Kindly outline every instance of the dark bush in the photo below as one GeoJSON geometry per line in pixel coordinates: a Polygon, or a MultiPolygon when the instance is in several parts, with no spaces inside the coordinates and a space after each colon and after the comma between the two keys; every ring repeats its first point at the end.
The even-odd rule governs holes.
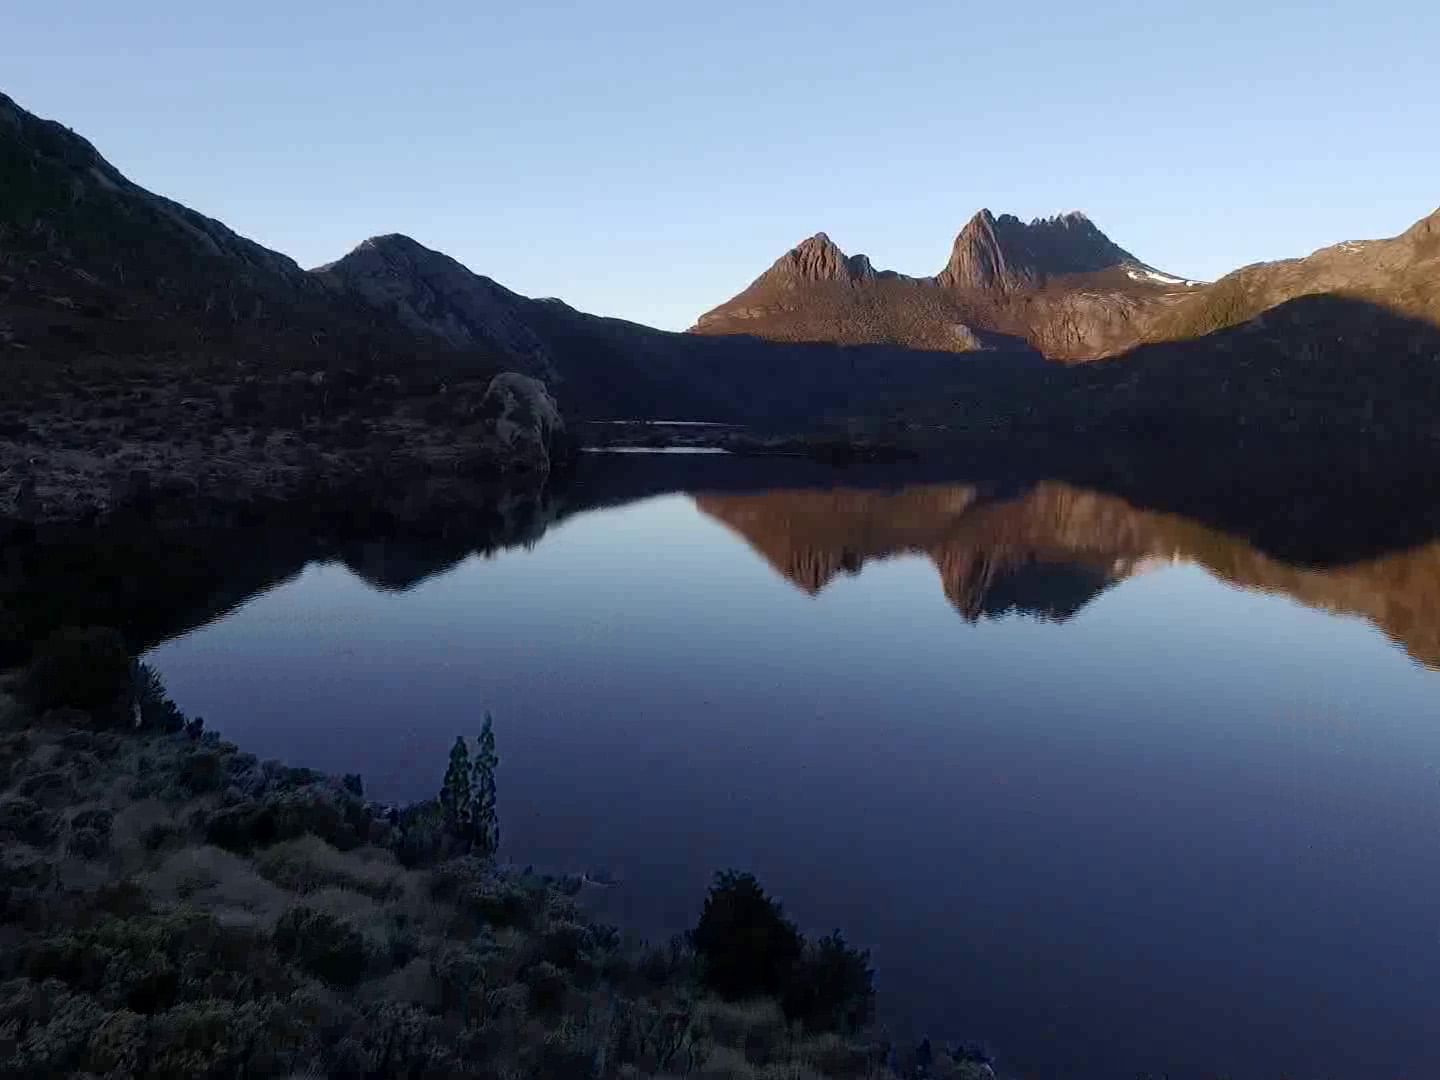
{"type": "Polygon", "coordinates": [[[688,946],[686,936],[675,935],[664,945],[648,946],[643,949],[636,964],[636,973],[649,987],[657,989],[675,981],[689,979],[695,966],[695,955],[688,946]]]}
{"type": "Polygon", "coordinates": [[[0,842],[11,843],[18,841],[38,846],[47,845],[55,836],[57,825],[54,815],[46,812],[34,800],[24,797],[11,797],[0,801],[0,842]]]}
{"type": "Polygon", "coordinates": [[[72,628],[58,630],[37,647],[22,685],[22,696],[38,710],[72,707],[90,710],[113,710],[123,707],[130,686],[131,662],[122,636],[115,629],[104,627],[72,628]]]}
{"type": "Polygon", "coordinates": [[[171,733],[177,732],[185,726],[184,714],[169,696],[160,674],[147,663],[137,662],[132,665],[130,695],[142,726],[150,730],[171,733]]]}
{"type": "Polygon", "coordinates": [[[221,786],[226,774],[223,759],[217,754],[208,750],[202,750],[188,755],[179,766],[177,778],[179,784],[188,794],[197,795],[217,790],[221,786]]]}
{"type": "Polygon", "coordinates": [[[350,1077],[437,1077],[461,1075],[460,1064],[448,1049],[455,1039],[441,1019],[414,1005],[389,1002],[369,1007],[336,1046],[330,1056],[328,1075],[350,1077]]]}
{"type": "Polygon", "coordinates": [[[83,859],[93,859],[103,853],[107,845],[107,838],[95,830],[82,828],[73,830],[67,842],[67,851],[71,854],[83,859]]]}
{"type": "Polygon", "coordinates": [[[412,868],[431,865],[446,858],[451,852],[453,845],[451,836],[446,829],[440,806],[436,801],[430,800],[405,808],[400,814],[395,824],[398,835],[395,847],[397,857],[404,866],[412,868]]]}
{"type": "Polygon", "coordinates": [[[467,1021],[483,1015],[486,986],[486,954],[474,945],[448,944],[440,949],[431,960],[431,974],[439,989],[441,1010],[446,1014],[459,1015],[467,1021]]]}
{"type": "Polygon", "coordinates": [[[586,927],[577,923],[557,922],[548,927],[541,937],[539,949],[541,958],[559,968],[572,971],[578,967],[582,955],[590,945],[591,938],[586,927]]]}
{"type": "Polygon", "coordinates": [[[321,786],[282,793],[259,801],[247,801],[219,810],[210,818],[205,830],[208,842],[235,852],[244,853],[256,848],[311,833],[341,850],[350,850],[358,846],[369,833],[370,816],[362,803],[345,793],[321,786]]]}
{"type": "Polygon", "coordinates": [[[778,996],[783,992],[802,954],[803,940],[794,924],[784,918],[782,905],[767,895],[752,874],[729,871],[719,873],[706,898],[699,922],[690,939],[701,961],[704,981],[713,991],[730,1000],[756,996],[778,996]]]}
{"type": "Polygon", "coordinates": [[[281,957],[299,964],[304,970],[329,983],[339,986],[353,986],[364,978],[369,960],[364,937],[346,922],[308,907],[300,906],[289,910],[278,920],[274,934],[276,949],[281,957]]]}
{"type": "Polygon", "coordinates": [[[869,954],[849,947],[838,930],[816,942],[808,943],[790,978],[782,1003],[787,1018],[799,1021],[811,1030],[853,1032],[863,1027],[871,1017],[873,1005],[873,972],[868,966],[869,954]]]}
{"type": "Polygon", "coordinates": [[[18,786],[18,794],[26,798],[33,800],[42,806],[51,808],[64,806],[75,798],[75,787],[70,777],[66,772],[58,770],[44,770],[25,777],[18,786]]]}
{"type": "Polygon", "coordinates": [[[521,977],[528,989],[530,1007],[535,1011],[541,1013],[553,1013],[558,1011],[563,1004],[568,985],[565,973],[553,964],[543,961],[533,965],[524,972],[521,977]]]}

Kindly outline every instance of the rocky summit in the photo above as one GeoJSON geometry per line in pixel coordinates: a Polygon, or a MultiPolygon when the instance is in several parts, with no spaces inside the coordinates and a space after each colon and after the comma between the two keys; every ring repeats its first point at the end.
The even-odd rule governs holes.
{"type": "Polygon", "coordinates": [[[935,279],[941,287],[952,289],[1022,288],[1040,285],[1054,276],[1099,272],[1119,268],[1159,274],[1110,240],[1082,213],[1072,212],[1046,219],[1037,219],[1027,224],[1009,213],[995,217],[989,209],[983,209],[970,220],[957,236],[948,263],[935,279]]]}
{"type": "Polygon", "coordinates": [[[791,251],[737,296],[700,317],[692,332],[710,335],[746,334],[779,341],[899,344],[915,348],[970,352],[1003,341],[1024,343],[1052,359],[1073,362],[1119,355],[1140,345],[1188,340],[1242,324],[1295,299],[1311,296],[1341,297],[1373,303],[1396,315],[1440,323],[1440,210],[1392,239],[1343,242],[1308,256],[1246,267],[1209,284],[1158,270],[1114,242],[1085,215],[1077,211],[1029,222],[984,209],[973,216],[956,236],[947,264],[934,276],[914,277],[874,269],[864,256],[849,257],[822,232],[791,251]]]}
{"type": "Polygon", "coordinates": [[[848,256],[823,232],[792,249],[735,298],[701,316],[693,330],[706,334],[750,334],[775,340],[902,344],[910,347],[965,352],[1003,343],[1028,345],[1056,358],[1071,360],[1101,355],[1139,339],[1139,328],[1148,312],[1167,307],[1198,284],[1154,268],[1111,241],[1085,214],[1074,212],[1028,222],[983,208],[957,233],[947,265],[931,276],[915,277],[875,269],[864,255],[848,256]]]}

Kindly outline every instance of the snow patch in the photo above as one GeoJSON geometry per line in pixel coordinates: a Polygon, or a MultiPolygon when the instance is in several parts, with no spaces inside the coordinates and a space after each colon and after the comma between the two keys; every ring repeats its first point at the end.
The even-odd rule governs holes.
{"type": "Polygon", "coordinates": [[[1145,281],[1171,285],[1182,285],[1192,287],[1204,284],[1202,282],[1171,276],[1149,268],[1142,269],[1127,269],[1127,276],[1136,281],[1145,281]]]}

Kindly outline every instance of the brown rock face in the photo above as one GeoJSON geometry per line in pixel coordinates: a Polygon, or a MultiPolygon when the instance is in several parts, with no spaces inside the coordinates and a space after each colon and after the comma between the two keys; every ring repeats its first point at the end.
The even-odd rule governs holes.
{"type": "Polygon", "coordinates": [[[947,264],[936,276],[916,278],[874,269],[865,256],[848,257],[822,232],[791,251],[735,298],[700,317],[693,330],[707,334],[745,333],[782,341],[821,341],[848,344],[891,344],[959,352],[1024,343],[1056,358],[1075,359],[1100,355],[1136,340],[1141,318],[1152,309],[1166,306],[1193,286],[1151,268],[1111,241],[1084,214],[1072,213],[1026,223],[1011,214],[994,215],[987,209],[976,214],[957,235],[947,264]]]}
{"type": "Polygon", "coordinates": [[[865,255],[846,256],[825,233],[821,232],[803,242],[777,261],[768,273],[785,282],[820,281],[853,282],[873,280],[877,274],[865,255]]]}
{"type": "MultiPolygon", "coordinates": [[[[916,348],[968,351],[972,346],[950,333],[954,323],[965,323],[979,332],[1019,338],[1051,359],[1074,361],[1112,356],[1142,344],[1188,340],[1245,323],[1284,303],[1306,296],[1327,295],[1365,302],[1440,326],[1440,210],[1393,239],[1345,242],[1307,256],[1243,268],[1212,284],[1189,281],[1156,270],[1113,242],[1082,214],[1072,213],[1026,223],[1011,215],[981,210],[959,232],[946,265],[934,278],[908,278],[870,268],[861,276],[851,275],[843,292],[831,287],[836,276],[788,274],[783,281],[765,274],[738,296],[701,317],[693,331],[708,334],[745,333],[777,340],[900,344],[916,348]]],[[[826,237],[833,265],[843,265],[844,257],[826,237]]]]}
{"type": "Polygon", "coordinates": [[[1054,276],[1093,273],[1118,268],[1148,269],[1133,255],[1116,245],[1083,214],[1075,212],[1027,223],[1008,213],[997,218],[986,208],[972,218],[956,237],[949,262],[935,279],[941,287],[953,289],[1012,289],[1038,286],[1054,276]]]}

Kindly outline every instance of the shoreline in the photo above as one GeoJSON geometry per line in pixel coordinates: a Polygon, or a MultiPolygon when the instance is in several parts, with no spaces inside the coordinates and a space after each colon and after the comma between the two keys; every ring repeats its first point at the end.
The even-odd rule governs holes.
{"type": "MultiPolygon", "coordinates": [[[[708,966],[683,938],[652,946],[592,921],[575,901],[583,879],[539,877],[463,851],[439,828],[435,800],[397,810],[364,800],[363,780],[260,761],[182,714],[143,665],[126,707],[56,704],[81,695],[87,682],[70,670],[42,713],[33,689],[58,677],[52,649],[25,672],[0,678],[0,985],[0,1074],[89,1071],[108,1075],[219,1076],[246,1069],[263,1074],[591,1077],[702,1076],[717,1078],[913,1076],[969,1080],[994,1077],[989,1064],[929,1049],[892,1046],[874,1028],[790,1018],[790,997],[729,999],[707,983],[708,966]]],[[[97,631],[87,660],[93,674],[109,662],[97,631]]],[[[821,982],[806,986],[809,1000],[829,992],[821,982]]]]}

